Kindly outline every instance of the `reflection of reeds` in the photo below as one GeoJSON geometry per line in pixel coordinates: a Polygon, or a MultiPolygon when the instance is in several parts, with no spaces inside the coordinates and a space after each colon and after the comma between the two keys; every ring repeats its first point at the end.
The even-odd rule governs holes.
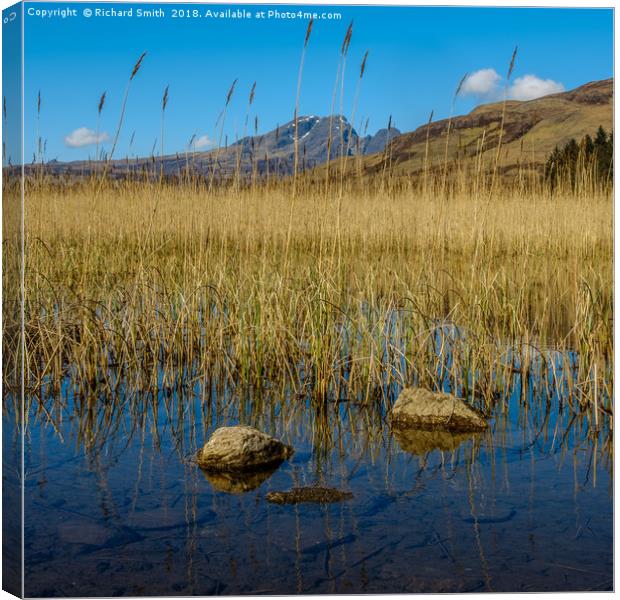
{"type": "MultiPolygon", "coordinates": [[[[416,495],[424,481],[435,477],[440,469],[444,479],[449,480],[459,471],[467,477],[472,521],[475,534],[477,517],[475,490],[490,489],[483,479],[502,472],[507,487],[510,479],[506,448],[527,453],[534,447],[536,456],[573,455],[582,454],[595,487],[599,461],[610,471],[613,447],[611,424],[607,421],[602,431],[592,432],[585,413],[579,414],[559,408],[561,401],[557,395],[549,397],[535,389],[526,392],[528,402],[521,402],[522,383],[514,380],[506,394],[511,398],[510,421],[500,403],[496,407],[492,429],[471,437],[438,432],[397,432],[390,436],[385,424],[385,410],[376,404],[364,405],[350,399],[345,402],[319,404],[302,401],[287,387],[243,389],[231,386],[220,375],[177,386],[162,385],[151,393],[120,393],[113,397],[103,394],[84,395],[78,388],[67,388],[54,396],[43,395],[27,407],[28,427],[52,427],[61,441],[74,438],[94,468],[101,471],[100,456],[112,462],[131,445],[139,450],[132,506],[136,504],[144,457],[149,448],[173,448],[179,460],[191,469],[192,457],[208,432],[220,424],[238,420],[255,426],[296,444],[311,444],[313,451],[312,463],[298,481],[299,465],[292,466],[293,485],[326,484],[335,475],[346,489],[351,480],[359,476],[359,469],[369,464],[385,470],[386,480],[378,483],[380,489],[389,491],[394,481],[411,481],[397,496],[416,495]],[[414,480],[396,472],[391,462],[405,454],[407,463],[418,464],[414,480]],[[491,462],[490,469],[481,468],[478,460],[482,452],[491,462]],[[523,431],[523,439],[514,436],[513,426],[523,431]]],[[[5,405],[5,414],[12,411],[5,405]]]]}
{"type": "MultiPolygon", "coordinates": [[[[279,479],[266,480],[259,492],[234,497],[213,491],[191,459],[198,442],[189,439],[183,424],[199,430],[199,443],[220,419],[239,418],[287,439],[289,435],[302,447],[308,447],[313,426],[322,426],[322,418],[304,404],[275,390],[255,404],[253,394],[238,396],[231,412],[224,412],[231,389],[207,380],[187,392],[170,393],[162,389],[159,416],[149,409],[151,398],[143,405],[141,394],[91,402],[90,409],[96,418],[109,413],[121,426],[99,433],[97,446],[76,449],[74,462],[58,466],[42,445],[39,465],[34,461],[27,476],[51,484],[78,478],[89,468],[88,479],[73,501],[61,508],[100,519],[111,529],[140,533],[152,546],[162,540],[178,540],[179,552],[167,554],[191,583],[204,573],[205,536],[224,532],[221,552],[210,554],[209,569],[231,566],[231,582],[255,581],[257,571],[272,573],[275,561],[288,561],[290,575],[282,582],[300,592],[311,592],[317,575],[341,583],[345,573],[371,576],[399,553],[406,557],[391,568],[406,568],[406,558],[412,551],[432,553],[453,570],[456,592],[463,564],[476,570],[467,583],[501,586],[495,560],[496,551],[488,531],[509,528],[523,522],[532,528],[536,517],[539,461],[558,465],[565,484],[570,459],[575,462],[575,489],[574,506],[564,484],[570,510],[591,492],[587,478],[594,484],[597,457],[596,442],[586,451],[575,425],[567,437],[567,414],[543,423],[546,402],[535,400],[530,407],[528,434],[515,464],[519,441],[503,424],[499,428],[508,438],[486,432],[483,443],[465,442],[454,450],[436,450],[423,455],[405,452],[384,429],[375,406],[331,409],[327,426],[334,430],[335,446],[324,453],[319,447],[308,460],[301,458],[283,469],[279,479]],[[294,486],[328,483],[355,492],[355,502],[326,508],[294,506],[283,523],[283,511],[261,501],[266,492],[281,489],[289,472],[294,486]],[[418,509],[435,517],[405,532],[390,526],[413,514],[418,509]],[[502,518],[514,505],[518,516],[507,525],[484,525],[485,518],[502,518]],[[558,448],[567,458],[546,454],[557,425],[558,448]],[[244,544],[229,542],[224,535],[232,529],[243,537],[244,544]],[[523,485],[531,455],[531,486],[523,485]],[[497,452],[497,464],[488,464],[490,452],[497,452]],[[100,501],[84,505],[84,493],[100,501]],[[253,560],[255,546],[262,549],[258,560],[253,560]],[[244,568],[244,558],[249,555],[248,565],[260,567],[244,568]],[[242,417],[241,405],[248,407],[242,417]],[[219,402],[219,415],[213,408],[219,402]]],[[[76,428],[87,412],[75,416],[71,400],[54,414],[64,413],[63,432],[76,428]]],[[[589,515],[578,513],[567,535],[578,537],[588,526],[589,515]]],[[[104,547],[97,555],[112,559],[123,549],[104,547]]],[[[40,427],[36,432],[43,443],[47,438],[40,427]]],[[[602,482],[612,480],[610,467],[602,482]]],[[[261,592],[280,591],[261,587],[261,592]]]]}

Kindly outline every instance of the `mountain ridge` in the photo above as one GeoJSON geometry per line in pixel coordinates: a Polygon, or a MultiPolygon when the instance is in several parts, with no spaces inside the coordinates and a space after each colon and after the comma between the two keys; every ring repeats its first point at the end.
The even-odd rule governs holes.
{"type": "MultiPolygon", "coordinates": [[[[186,151],[159,157],[123,158],[110,161],[109,172],[116,175],[148,168],[159,174],[173,175],[189,169],[203,175],[216,169],[218,178],[230,178],[238,172],[244,177],[255,172],[260,175],[275,174],[285,176],[293,173],[295,158],[295,121],[294,119],[264,134],[248,135],[228,145],[206,151],[186,151]]],[[[307,170],[339,157],[381,152],[389,141],[401,134],[397,128],[381,129],[373,135],[360,136],[344,116],[321,117],[314,115],[299,116],[297,121],[298,137],[298,170],[307,170]]],[[[55,173],[79,172],[86,173],[101,168],[100,161],[83,160],[68,162],[51,161],[44,164],[55,173]]]]}
{"type": "MultiPolygon", "coordinates": [[[[496,161],[501,124],[503,119],[502,146],[497,165],[505,175],[525,167],[540,172],[552,150],[573,138],[579,140],[587,134],[593,135],[599,126],[611,131],[613,124],[613,78],[585,83],[573,89],[525,101],[509,100],[478,105],[466,114],[427,123],[410,132],[401,133],[397,128],[380,129],[373,135],[360,135],[343,115],[323,117],[308,115],[298,117],[298,170],[303,171],[319,168],[331,159],[356,156],[363,172],[371,174],[385,168],[385,148],[389,149],[391,167],[395,174],[412,176],[426,168],[436,168],[448,161],[475,159],[482,166],[496,161]]],[[[242,177],[271,175],[286,176],[293,174],[295,154],[295,120],[263,134],[249,135],[226,146],[206,151],[180,153],[158,157],[116,159],[110,162],[109,173],[114,176],[145,170],[156,174],[177,175],[190,171],[203,175],[215,174],[215,178],[228,179],[239,173],[242,177]]],[[[96,160],[95,161],[50,162],[44,164],[54,174],[86,174],[102,168],[96,160]]]]}
{"type": "MultiPolygon", "coordinates": [[[[613,78],[592,81],[565,92],[561,92],[526,101],[506,100],[501,150],[498,165],[504,173],[511,173],[525,165],[536,170],[540,170],[555,147],[563,145],[573,138],[579,141],[587,134],[593,135],[600,125],[610,131],[613,126],[613,78]]],[[[496,160],[504,102],[495,102],[477,106],[467,114],[425,124],[411,132],[402,134],[392,141],[390,150],[395,170],[403,174],[414,174],[424,169],[428,138],[428,162],[432,167],[444,163],[447,148],[448,162],[475,157],[484,164],[496,160]]],[[[363,167],[368,173],[382,167],[382,156],[364,157],[363,167]]]]}

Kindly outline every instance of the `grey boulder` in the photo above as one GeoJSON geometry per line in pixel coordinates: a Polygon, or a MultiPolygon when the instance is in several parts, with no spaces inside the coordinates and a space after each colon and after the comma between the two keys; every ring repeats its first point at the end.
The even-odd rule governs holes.
{"type": "Polygon", "coordinates": [[[391,425],[396,428],[415,429],[430,431],[471,432],[484,430],[488,425],[487,420],[482,413],[471,407],[462,400],[449,393],[433,392],[423,388],[412,387],[403,389],[391,410],[390,419],[391,425]]]}
{"type": "Polygon", "coordinates": [[[293,449],[274,438],[252,427],[239,425],[241,426],[220,427],[213,433],[208,441],[198,453],[197,462],[202,469],[209,471],[229,471],[262,469],[278,464],[293,455],[293,449]]]}

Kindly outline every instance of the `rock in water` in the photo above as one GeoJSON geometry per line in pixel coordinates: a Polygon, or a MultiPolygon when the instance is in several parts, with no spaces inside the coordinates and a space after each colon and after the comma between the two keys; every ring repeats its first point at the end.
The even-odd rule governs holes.
{"type": "Polygon", "coordinates": [[[469,406],[461,399],[447,393],[432,392],[423,388],[404,388],[400,394],[392,409],[390,417],[391,424],[395,427],[436,431],[467,432],[484,430],[488,425],[486,418],[478,411],[469,406]]]}
{"type": "Polygon", "coordinates": [[[262,469],[266,467],[276,465],[293,455],[293,449],[274,438],[254,428],[247,426],[232,426],[218,428],[197,455],[197,461],[200,467],[208,471],[229,471],[262,469]]]}
{"type": "Polygon", "coordinates": [[[329,488],[317,486],[303,487],[294,488],[289,491],[277,491],[268,493],[266,496],[267,501],[277,504],[319,503],[321,504],[339,502],[353,498],[353,494],[349,492],[343,491],[333,488],[329,488]]]}

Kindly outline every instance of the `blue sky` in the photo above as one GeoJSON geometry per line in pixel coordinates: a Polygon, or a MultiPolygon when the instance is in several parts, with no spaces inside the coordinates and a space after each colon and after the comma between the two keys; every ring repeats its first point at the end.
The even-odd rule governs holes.
{"type": "Polygon", "coordinates": [[[2,83],[4,96],[3,107],[3,164],[8,164],[9,160],[13,165],[21,162],[21,103],[20,99],[21,81],[21,12],[14,10],[5,10],[3,14],[3,36],[2,40],[3,56],[2,83]],[[4,117],[4,107],[6,107],[6,117],[4,117]]]}
{"type": "MultiPolygon", "coordinates": [[[[41,90],[40,136],[47,141],[45,159],[74,160],[94,156],[97,125],[97,104],[102,91],[107,94],[99,128],[103,148],[109,149],[118,121],[123,94],[134,62],[143,51],[149,52],[132,84],[124,122],[115,156],[149,155],[154,145],[159,154],[162,92],[169,85],[169,100],[165,118],[165,153],[183,152],[193,134],[205,144],[218,138],[217,119],[233,79],[239,79],[227,113],[225,131],[230,140],[242,135],[251,84],[258,82],[249,122],[258,116],[261,133],[293,118],[298,66],[307,23],[304,19],[225,19],[172,17],[172,10],[244,8],[253,14],[275,8],[281,12],[307,10],[301,6],[234,5],[25,3],[25,157],[30,161],[37,144],[37,94],[41,90]],[[134,8],[134,17],[84,17],[83,10],[134,8]],[[77,8],[77,17],[43,17],[28,14],[28,9],[50,10],[65,7],[77,8]],[[136,10],[163,7],[166,17],[136,18],[136,10]]],[[[369,51],[355,122],[369,118],[369,132],[386,126],[390,113],[397,128],[411,130],[426,122],[432,109],[437,119],[449,116],[455,87],[465,73],[474,74],[456,103],[455,113],[462,114],[481,102],[502,97],[507,69],[515,43],[519,48],[509,94],[523,98],[549,90],[566,89],[613,75],[613,12],[609,9],[521,9],[413,7],[360,7],[332,5],[311,10],[339,12],[342,18],[315,21],[306,56],[302,87],[300,114],[329,114],[341,43],[350,20],[355,21],[348,55],[343,106],[345,115],[351,117],[354,92],[363,53],[369,51]]]]}

